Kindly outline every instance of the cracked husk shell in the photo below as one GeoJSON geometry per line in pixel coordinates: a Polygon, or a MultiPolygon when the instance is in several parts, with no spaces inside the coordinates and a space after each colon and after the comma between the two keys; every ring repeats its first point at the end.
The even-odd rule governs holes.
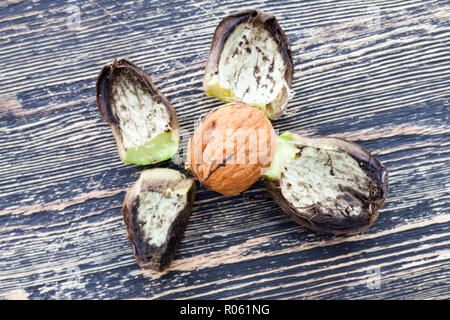
{"type": "Polygon", "coordinates": [[[152,82],[150,75],[129,61],[122,59],[117,59],[105,65],[98,76],[96,86],[97,106],[104,119],[110,126],[117,145],[119,157],[125,163],[129,163],[145,165],[160,162],[168,159],[177,152],[179,143],[178,122],[175,110],[166,97],[161,94],[152,82]]]}
{"type": "Polygon", "coordinates": [[[189,220],[195,197],[195,181],[191,178],[187,178],[176,170],[163,168],[155,168],[142,171],[139,178],[127,192],[121,211],[126,227],[127,235],[133,249],[133,253],[140,267],[161,271],[168,267],[175,256],[178,246],[181,241],[189,220]]]}
{"type": "Polygon", "coordinates": [[[290,45],[287,37],[275,17],[268,13],[255,9],[247,9],[227,16],[218,25],[214,33],[207,62],[203,84],[206,94],[220,99],[225,102],[239,101],[253,106],[263,110],[267,117],[272,120],[279,118],[284,112],[293,93],[291,89],[294,69],[290,45]]]}
{"type": "Polygon", "coordinates": [[[356,234],[364,231],[375,222],[379,214],[378,209],[382,207],[388,195],[388,170],[370,152],[357,144],[341,138],[316,136],[312,137],[306,137],[296,133],[286,132],[279,139],[277,153],[270,168],[264,177],[265,186],[272,197],[289,217],[299,224],[315,231],[337,235],[347,235],[356,234]]]}

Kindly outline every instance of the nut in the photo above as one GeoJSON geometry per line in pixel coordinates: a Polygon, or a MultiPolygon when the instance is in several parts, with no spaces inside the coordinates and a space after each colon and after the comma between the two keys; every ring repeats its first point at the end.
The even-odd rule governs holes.
{"type": "Polygon", "coordinates": [[[210,189],[225,195],[233,195],[244,191],[260,178],[262,174],[269,166],[276,148],[276,136],[271,123],[262,111],[242,103],[235,103],[220,107],[209,113],[196,129],[188,144],[188,162],[190,170],[195,174],[201,184],[210,189]]]}
{"type": "Polygon", "coordinates": [[[386,168],[371,154],[367,150],[352,142],[340,138],[324,137],[305,137],[295,133],[287,132],[279,137],[278,148],[271,165],[264,175],[265,184],[270,194],[280,206],[282,210],[296,222],[315,231],[339,235],[348,235],[362,232],[372,225],[378,216],[378,209],[382,207],[387,197],[388,191],[388,173],[386,168]]]}
{"type": "Polygon", "coordinates": [[[97,79],[97,106],[104,119],[110,126],[117,144],[120,159],[125,163],[129,163],[145,165],[167,160],[177,152],[179,143],[178,123],[175,110],[167,99],[157,90],[148,74],[132,63],[124,59],[118,59],[104,66],[97,79]]]}
{"type": "Polygon", "coordinates": [[[269,119],[277,119],[282,115],[293,95],[291,90],[294,67],[289,42],[284,32],[274,16],[256,9],[249,9],[235,13],[224,18],[219,24],[214,32],[204,78],[203,84],[206,94],[220,99],[225,102],[232,102],[238,100],[263,110],[269,119]]]}
{"type": "Polygon", "coordinates": [[[175,254],[189,220],[195,196],[195,184],[194,179],[189,179],[174,169],[155,168],[142,171],[139,178],[128,191],[121,211],[126,225],[127,235],[132,245],[135,257],[141,267],[160,271],[169,266],[175,254]]]}

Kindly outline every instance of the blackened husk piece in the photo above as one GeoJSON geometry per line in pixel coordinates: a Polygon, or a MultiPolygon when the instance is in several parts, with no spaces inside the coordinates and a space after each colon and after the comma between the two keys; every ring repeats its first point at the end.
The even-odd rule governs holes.
{"type": "Polygon", "coordinates": [[[127,235],[131,243],[135,257],[140,267],[161,271],[168,267],[175,256],[178,246],[181,241],[191,213],[195,197],[195,179],[187,178],[176,170],[163,168],[155,168],[142,171],[139,178],[128,191],[121,210],[126,227],[127,235]]]}
{"type": "Polygon", "coordinates": [[[179,143],[178,122],[175,110],[166,97],[161,94],[152,82],[150,75],[129,61],[122,59],[118,59],[106,64],[102,69],[97,79],[96,89],[97,93],[97,106],[104,119],[110,126],[117,144],[119,157],[123,162],[144,165],[156,163],[167,159],[177,152],[179,143]]]}
{"type": "Polygon", "coordinates": [[[378,209],[382,207],[388,195],[388,171],[370,152],[357,144],[347,140],[331,137],[305,137],[295,133],[287,132],[279,137],[278,149],[271,166],[264,176],[265,185],[271,195],[285,213],[297,223],[318,232],[322,232],[337,235],[349,235],[362,232],[372,225],[378,216],[378,209]]]}
{"type": "Polygon", "coordinates": [[[247,9],[227,16],[221,21],[214,32],[203,82],[204,89],[207,94],[218,98],[226,102],[239,101],[260,108],[272,120],[280,117],[286,109],[287,105],[293,94],[291,90],[294,69],[289,42],[277,19],[272,15],[256,9],[247,9]]]}

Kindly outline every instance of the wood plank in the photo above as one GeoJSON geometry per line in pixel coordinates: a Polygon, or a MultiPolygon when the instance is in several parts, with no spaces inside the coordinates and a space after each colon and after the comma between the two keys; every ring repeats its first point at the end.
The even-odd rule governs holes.
{"type": "MultiPolygon", "coordinates": [[[[450,104],[450,4],[438,1],[339,1],[282,1],[278,3],[255,1],[190,1],[109,3],[105,1],[80,0],[73,3],[10,1],[0,3],[0,233],[0,297],[102,299],[178,299],[183,298],[232,299],[448,299],[450,290],[449,254],[450,202],[450,152],[448,108],[450,104]],[[125,192],[145,167],[125,165],[119,161],[110,129],[102,120],[95,105],[95,79],[102,65],[112,59],[125,56],[149,72],[162,92],[170,99],[177,111],[185,143],[193,132],[197,119],[222,103],[204,95],[201,86],[205,62],[214,28],[224,16],[243,7],[258,7],[275,14],[290,40],[295,64],[294,97],[285,116],[273,123],[277,131],[298,130],[311,135],[332,135],[351,139],[370,149],[390,170],[390,196],[376,223],[365,234],[349,237],[333,237],[312,233],[289,220],[270,198],[250,199],[251,195],[266,195],[259,182],[243,196],[224,197],[200,187],[189,226],[172,267],[162,274],[139,269],[131,253],[120,211],[125,192]],[[80,9],[80,29],[67,24],[72,13],[67,11],[69,4],[80,9]],[[369,283],[372,270],[380,270],[380,288],[371,288],[369,283]]],[[[160,165],[180,169],[177,164],[167,161],[160,165]]]]}

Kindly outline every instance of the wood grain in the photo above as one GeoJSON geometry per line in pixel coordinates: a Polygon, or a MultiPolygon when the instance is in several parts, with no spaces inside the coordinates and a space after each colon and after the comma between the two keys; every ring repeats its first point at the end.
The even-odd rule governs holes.
{"type": "MultiPolygon", "coordinates": [[[[446,1],[244,1],[142,1],[116,2],[83,0],[66,2],[48,1],[34,2],[10,0],[0,2],[0,234],[0,298],[36,299],[334,299],[450,299],[450,138],[448,111],[450,102],[450,3],[446,1]],[[109,127],[103,122],[95,104],[95,79],[102,66],[113,58],[126,57],[150,73],[161,91],[170,99],[178,114],[184,142],[193,132],[197,119],[221,103],[203,94],[201,83],[212,34],[219,21],[226,15],[244,7],[256,7],[274,14],[290,39],[295,66],[293,87],[295,95],[288,108],[288,114],[273,123],[278,132],[295,129],[310,134],[331,135],[353,139],[376,154],[390,171],[390,195],[375,224],[363,234],[350,237],[333,237],[312,233],[289,220],[266,194],[260,184],[256,184],[243,196],[224,197],[200,187],[191,220],[171,270],[161,273],[140,270],[134,260],[120,212],[125,191],[134,181],[143,167],[121,164],[109,127]],[[372,286],[373,273],[379,272],[378,285],[372,286]]],[[[168,160],[163,166],[180,168],[168,160]]]]}

